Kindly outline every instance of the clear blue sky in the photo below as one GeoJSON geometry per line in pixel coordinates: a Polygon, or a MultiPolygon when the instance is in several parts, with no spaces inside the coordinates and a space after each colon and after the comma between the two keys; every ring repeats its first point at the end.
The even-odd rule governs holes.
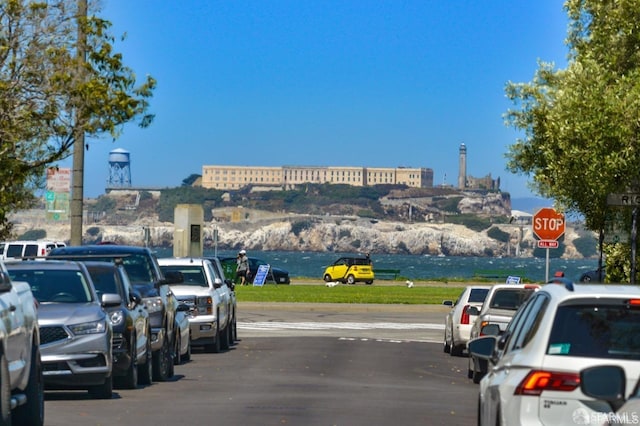
{"type": "MultiPolygon", "coordinates": [[[[119,38],[115,48],[140,78],[149,73],[159,82],[149,110],[157,116],[151,128],[144,129],[127,124],[120,139],[91,139],[85,157],[85,197],[103,195],[109,173],[108,152],[119,147],[130,152],[133,186],[176,187],[191,174],[202,174],[202,165],[288,166],[292,165],[396,167],[400,166],[433,168],[435,184],[457,184],[459,143],[467,144],[467,173],[476,177],[501,177],[501,189],[516,198],[531,196],[524,178],[505,171],[505,154],[518,135],[504,124],[503,115],[511,105],[503,92],[507,81],[530,82],[540,60],[554,62],[563,69],[566,65],[566,15],[559,0],[217,0],[104,0],[101,15],[113,23],[112,33],[119,38]]],[[[70,159],[61,165],[70,167],[70,159]]]]}

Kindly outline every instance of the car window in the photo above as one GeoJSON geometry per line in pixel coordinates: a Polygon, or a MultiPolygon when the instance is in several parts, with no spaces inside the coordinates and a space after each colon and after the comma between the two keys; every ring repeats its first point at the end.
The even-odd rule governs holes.
{"type": "Polygon", "coordinates": [[[564,355],[582,357],[589,357],[640,360],[640,341],[637,337],[640,333],[640,310],[628,307],[623,303],[611,304],[600,303],[576,304],[559,307],[555,316],[547,350],[548,355],[564,355]]]}
{"type": "Polygon", "coordinates": [[[490,308],[504,309],[509,310],[517,310],[520,306],[530,295],[534,291],[531,289],[523,288],[513,289],[503,288],[505,289],[500,289],[495,292],[490,302],[490,308]]]}
{"type": "Polygon", "coordinates": [[[516,312],[511,320],[507,326],[505,331],[500,338],[503,344],[504,350],[506,353],[511,349],[516,340],[517,335],[522,323],[525,319],[529,311],[529,307],[532,301],[533,300],[529,300],[524,303],[516,312]]]}
{"type": "Polygon", "coordinates": [[[511,348],[512,349],[520,349],[526,346],[526,345],[532,338],[535,334],[539,326],[541,320],[546,310],[549,298],[545,295],[541,294],[533,300],[526,307],[527,311],[525,316],[523,316],[522,324],[515,336],[515,339],[511,348]]]}
{"type": "Polygon", "coordinates": [[[161,265],[160,267],[163,273],[172,272],[179,272],[183,275],[184,281],[181,285],[195,286],[202,287],[208,287],[203,268],[200,266],[169,265],[161,265]]]}
{"type": "Polygon", "coordinates": [[[98,269],[88,268],[97,294],[100,299],[101,294],[109,293],[113,293],[123,295],[123,291],[118,284],[116,278],[115,271],[111,269],[100,268],[98,269]]]}
{"type": "Polygon", "coordinates": [[[21,257],[23,256],[22,252],[23,248],[23,244],[9,244],[6,249],[6,257],[12,257],[10,258],[17,257],[21,257]]]}
{"type": "Polygon", "coordinates": [[[129,277],[132,282],[150,282],[154,281],[153,275],[146,259],[144,256],[128,256],[123,259],[123,265],[129,277]]]}
{"type": "Polygon", "coordinates": [[[489,291],[489,289],[471,289],[470,296],[469,294],[468,302],[479,303],[483,303],[489,291]]]}

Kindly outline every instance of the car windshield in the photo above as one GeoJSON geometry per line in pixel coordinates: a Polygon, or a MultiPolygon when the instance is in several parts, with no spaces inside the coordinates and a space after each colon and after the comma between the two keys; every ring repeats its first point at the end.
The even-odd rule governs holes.
{"type": "Polygon", "coordinates": [[[21,269],[17,270],[10,270],[9,273],[13,280],[28,282],[34,296],[40,303],[47,302],[70,303],[86,303],[92,301],[92,294],[89,286],[82,273],[76,270],[46,270],[21,269]]]}
{"type": "Polygon", "coordinates": [[[472,289],[469,296],[468,302],[473,303],[483,303],[489,291],[489,289],[472,289]]]}
{"type": "Polygon", "coordinates": [[[558,308],[551,333],[547,353],[551,355],[565,355],[572,356],[640,360],[640,341],[637,337],[640,333],[640,310],[627,307],[627,304],[608,305],[580,305],[562,306],[558,308]]]}
{"type": "Polygon", "coordinates": [[[185,281],[179,284],[183,285],[195,286],[204,287],[208,287],[208,286],[202,266],[194,266],[172,265],[161,265],[161,270],[166,274],[169,272],[177,272],[181,273],[185,281]]]}
{"type": "Polygon", "coordinates": [[[517,310],[520,306],[530,295],[533,291],[533,289],[523,288],[512,289],[507,288],[503,289],[500,289],[495,292],[493,296],[489,307],[493,308],[509,310],[517,310]]]}

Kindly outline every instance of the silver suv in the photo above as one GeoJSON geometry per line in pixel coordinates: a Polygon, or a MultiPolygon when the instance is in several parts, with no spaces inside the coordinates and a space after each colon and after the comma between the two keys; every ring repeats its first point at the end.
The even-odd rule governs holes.
{"type": "Polygon", "coordinates": [[[84,264],[70,261],[18,261],[5,263],[11,279],[29,283],[32,292],[39,304],[38,311],[38,322],[40,334],[40,348],[46,389],[85,389],[95,398],[111,398],[113,385],[112,380],[112,326],[104,308],[119,306],[123,302],[119,294],[106,293],[98,298],[90,276],[84,264]]]}
{"type": "MultiPolygon", "coordinates": [[[[489,362],[490,367],[486,376],[480,381],[478,405],[478,425],[512,424],[597,424],[589,419],[605,418],[602,414],[610,410],[608,406],[581,391],[580,372],[586,368],[602,365],[617,365],[624,370],[628,385],[624,397],[632,393],[640,375],[640,287],[625,285],[574,285],[566,279],[561,279],[559,284],[548,284],[532,295],[518,311],[503,334],[499,337],[489,335],[472,340],[468,345],[471,354],[489,362]]],[[[488,334],[499,332],[496,325],[488,325],[484,331],[488,334]]]]}

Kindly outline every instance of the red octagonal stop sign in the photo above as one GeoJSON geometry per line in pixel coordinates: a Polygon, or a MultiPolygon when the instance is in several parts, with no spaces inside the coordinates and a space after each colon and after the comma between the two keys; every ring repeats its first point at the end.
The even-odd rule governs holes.
{"type": "Polygon", "coordinates": [[[563,235],[565,231],[565,225],[564,214],[557,212],[552,208],[542,208],[535,213],[533,217],[533,233],[541,240],[550,240],[555,241],[563,235]]]}

